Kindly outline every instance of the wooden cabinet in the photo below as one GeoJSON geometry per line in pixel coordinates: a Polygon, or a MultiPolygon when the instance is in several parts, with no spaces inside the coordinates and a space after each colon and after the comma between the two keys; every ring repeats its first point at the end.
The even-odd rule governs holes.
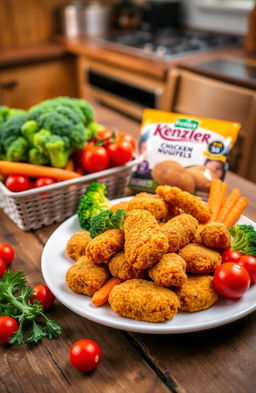
{"type": "Polygon", "coordinates": [[[77,91],[76,84],[76,78],[74,60],[72,56],[68,56],[61,59],[48,61],[27,65],[8,68],[0,70],[0,105],[5,105],[18,108],[27,109],[31,106],[43,100],[61,95],[76,96],[77,91]]]}

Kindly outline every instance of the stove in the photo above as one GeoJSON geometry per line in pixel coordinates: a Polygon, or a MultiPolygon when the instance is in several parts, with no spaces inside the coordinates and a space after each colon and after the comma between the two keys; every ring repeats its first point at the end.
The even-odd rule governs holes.
{"type": "Polygon", "coordinates": [[[166,61],[192,54],[197,53],[210,51],[227,47],[240,46],[244,43],[241,37],[229,35],[219,34],[198,31],[194,31],[171,29],[162,29],[155,33],[137,30],[137,31],[113,33],[106,37],[98,39],[110,47],[125,51],[132,54],[136,54],[145,57],[155,58],[166,61]]]}

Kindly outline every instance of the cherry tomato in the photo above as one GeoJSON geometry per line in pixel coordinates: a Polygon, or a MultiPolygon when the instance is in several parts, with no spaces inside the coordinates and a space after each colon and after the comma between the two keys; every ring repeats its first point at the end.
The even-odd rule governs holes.
{"type": "Polygon", "coordinates": [[[214,282],[215,289],[223,296],[231,299],[235,299],[240,297],[246,292],[250,285],[250,276],[245,268],[235,263],[231,262],[226,262],[221,265],[215,270],[213,283],[214,282]]]}
{"type": "Polygon", "coordinates": [[[4,344],[9,343],[9,340],[14,333],[18,330],[19,326],[15,319],[11,318],[13,317],[5,316],[1,316],[0,319],[0,344],[4,344]]]}
{"type": "Polygon", "coordinates": [[[117,141],[121,141],[124,140],[131,143],[133,150],[134,152],[136,149],[136,142],[135,138],[133,138],[130,134],[122,133],[118,133],[116,137],[117,141]]]}
{"type": "Polygon", "coordinates": [[[99,171],[101,171],[108,168],[109,166],[109,155],[106,149],[102,146],[98,146],[91,144],[87,144],[86,148],[80,151],[80,163],[83,168],[84,169],[88,172],[91,173],[99,171]]]}
{"type": "Polygon", "coordinates": [[[2,258],[0,258],[0,277],[1,279],[4,275],[6,270],[6,264],[2,258]]]}
{"type": "Polygon", "coordinates": [[[112,131],[105,129],[106,130],[101,130],[97,131],[96,136],[98,139],[103,140],[107,143],[106,144],[110,143],[110,142],[114,135],[113,131],[112,131]]]}
{"type": "Polygon", "coordinates": [[[0,243],[0,258],[2,258],[6,264],[6,265],[10,265],[12,262],[14,258],[14,249],[10,245],[2,243],[0,243]]]}
{"type": "Polygon", "coordinates": [[[43,284],[33,287],[34,295],[30,298],[30,302],[32,303],[36,300],[38,300],[41,305],[42,305],[44,310],[46,310],[50,308],[53,304],[55,300],[55,297],[46,285],[41,285],[43,284]]]}
{"type": "Polygon", "coordinates": [[[109,153],[111,166],[118,166],[123,165],[128,162],[132,160],[133,153],[133,149],[131,143],[124,140],[122,141],[118,141],[114,143],[108,144],[107,149],[109,153]]]}
{"type": "Polygon", "coordinates": [[[99,363],[101,358],[101,351],[97,343],[91,340],[86,339],[82,339],[74,343],[70,351],[70,361],[73,366],[80,371],[85,372],[91,371],[95,369],[99,363]]]}
{"type": "Polygon", "coordinates": [[[249,256],[241,255],[240,259],[238,263],[239,265],[244,267],[248,272],[250,277],[251,284],[256,283],[256,258],[252,256],[249,256]]]}
{"type": "Polygon", "coordinates": [[[223,263],[228,262],[238,262],[242,254],[240,252],[233,250],[226,250],[226,251],[222,253],[222,261],[223,263]]]}
{"type": "Polygon", "coordinates": [[[29,180],[27,176],[19,175],[9,175],[6,180],[5,183],[6,187],[11,191],[13,192],[17,192],[26,191],[26,190],[30,189],[30,184],[29,180]]]}
{"type": "Polygon", "coordinates": [[[52,178],[48,177],[39,177],[39,179],[38,177],[34,183],[33,187],[36,188],[37,188],[49,185],[56,183],[56,180],[52,178]]]}

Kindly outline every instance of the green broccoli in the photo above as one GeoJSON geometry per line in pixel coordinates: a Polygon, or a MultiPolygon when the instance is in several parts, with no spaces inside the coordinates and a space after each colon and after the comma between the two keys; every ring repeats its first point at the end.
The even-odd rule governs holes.
{"type": "Polygon", "coordinates": [[[31,148],[28,153],[28,162],[32,164],[41,165],[46,165],[50,163],[49,155],[40,151],[35,147],[33,148],[31,148]]]}
{"type": "Polygon", "coordinates": [[[22,126],[27,120],[27,114],[20,114],[10,118],[0,125],[0,145],[1,157],[6,157],[7,160],[16,161],[27,161],[28,142],[22,136],[20,131],[22,126]]]}
{"type": "Polygon", "coordinates": [[[32,145],[33,147],[33,140],[35,133],[39,131],[39,127],[37,123],[33,120],[28,120],[22,125],[21,130],[21,134],[27,139],[31,146],[32,145]]]}
{"type": "Polygon", "coordinates": [[[47,142],[48,142],[52,135],[52,134],[49,130],[43,129],[42,129],[34,135],[33,140],[34,147],[38,149],[39,151],[39,152],[47,154],[47,151],[45,146],[47,142]]]}
{"type": "Polygon", "coordinates": [[[118,209],[115,214],[110,210],[106,210],[102,212],[96,216],[92,218],[90,226],[90,237],[93,238],[106,231],[110,229],[122,229],[123,227],[124,218],[126,211],[122,209],[118,209]]]}
{"type": "Polygon", "coordinates": [[[249,255],[256,256],[256,232],[252,225],[241,225],[237,224],[230,228],[229,230],[233,238],[232,246],[231,248],[232,250],[236,250],[245,255],[249,255]]]}
{"type": "Polygon", "coordinates": [[[87,192],[83,196],[80,201],[77,212],[80,224],[83,229],[89,230],[91,221],[93,217],[97,216],[101,212],[110,208],[110,202],[105,195],[106,189],[106,185],[94,182],[89,185],[87,192]]]}
{"type": "Polygon", "coordinates": [[[9,146],[6,153],[6,159],[9,161],[18,162],[23,161],[27,161],[27,156],[29,145],[27,140],[23,137],[19,137],[13,141],[9,146]]]}
{"type": "Polygon", "coordinates": [[[67,164],[70,155],[73,151],[69,146],[69,142],[68,138],[64,137],[61,137],[57,135],[51,135],[51,136],[48,140],[45,145],[46,152],[47,152],[50,158],[50,162],[52,166],[59,168],[64,168],[67,164]]]}

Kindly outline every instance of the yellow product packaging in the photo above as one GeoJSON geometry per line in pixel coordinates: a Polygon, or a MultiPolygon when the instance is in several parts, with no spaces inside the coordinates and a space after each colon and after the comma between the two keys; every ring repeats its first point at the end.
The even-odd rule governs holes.
{"type": "Polygon", "coordinates": [[[129,186],[136,189],[150,192],[154,192],[158,184],[166,184],[179,187],[184,190],[205,197],[209,191],[210,181],[214,178],[219,178],[223,180],[229,165],[229,154],[235,143],[240,129],[240,123],[229,122],[220,120],[202,118],[178,113],[172,113],[156,110],[146,109],[144,112],[141,130],[141,135],[139,143],[139,149],[141,156],[141,161],[131,176],[129,186]]]}

